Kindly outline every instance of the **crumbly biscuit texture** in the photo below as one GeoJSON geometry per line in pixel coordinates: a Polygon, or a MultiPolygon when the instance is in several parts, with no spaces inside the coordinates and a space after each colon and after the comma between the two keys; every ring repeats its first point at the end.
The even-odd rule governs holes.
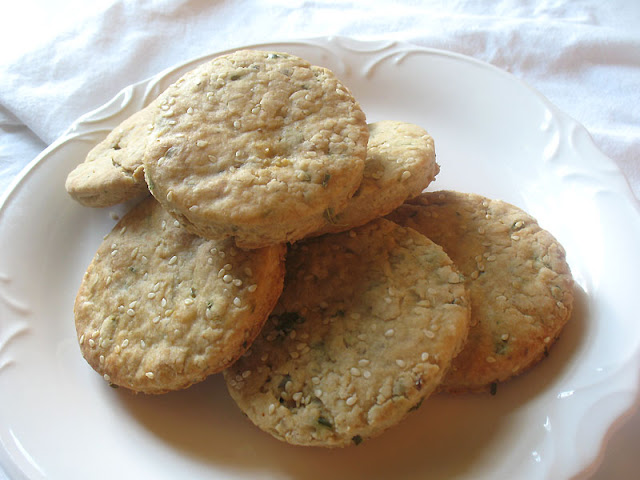
{"type": "Polygon", "coordinates": [[[260,330],[281,292],[284,274],[284,245],[280,244],[251,251],[238,250],[230,240],[210,241],[190,234],[165,212],[153,198],[149,197],[127,214],[105,238],[83,278],[74,307],[77,334],[82,353],[89,364],[109,382],[138,392],[159,393],[184,388],[226,367],[246,350],[260,330]]]}
{"type": "Polygon", "coordinates": [[[146,143],[152,123],[152,106],[137,112],[125,120],[108,134],[106,138],[95,146],[88,154],[84,162],[80,164],[70,172],[66,180],[65,187],[70,196],[83,205],[91,207],[107,207],[140,197],[149,194],[144,177],[143,160],[146,143]]]}
{"type": "Polygon", "coordinates": [[[563,248],[549,232],[541,228],[535,219],[517,207],[498,200],[492,200],[478,195],[447,191],[425,193],[399,208],[388,217],[402,225],[416,229],[443,247],[465,276],[471,297],[472,315],[468,341],[443,382],[442,389],[453,392],[466,391],[484,391],[495,388],[496,384],[524,371],[544,357],[570,317],[573,303],[573,281],[563,248]]]}
{"type": "Polygon", "coordinates": [[[369,124],[369,137],[363,179],[358,189],[343,211],[327,218],[326,224],[318,231],[311,235],[335,233],[365,224],[374,219],[388,214],[408,199],[418,195],[432,183],[439,172],[439,167],[437,163],[433,138],[420,126],[405,122],[386,120],[369,124]]]}
{"type": "Polygon", "coordinates": [[[277,438],[292,444],[337,447],[357,444],[396,424],[436,388],[454,356],[462,346],[468,329],[469,309],[463,278],[440,247],[416,232],[379,218],[366,225],[347,232],[304,240],[293,245],[288,252],[285,288],[277,306],[250,350],[224,373],[231,396],[254,423],[277,438]]]}
{"type": "Polygon", "coordinates": [[[341,211],[360,184],[364,167],[368,134],[365,115],[351,93],[330,71],[288,54],[246,50],[219,57],[194,69],[168,88],[159,98],[151,141],[144,158],[145,173],[151,193],[192,232],[208,238],[235,237],[237,245],[253,248],[276,242],[297,240],[322,225],[325,218],[341,211]]]}

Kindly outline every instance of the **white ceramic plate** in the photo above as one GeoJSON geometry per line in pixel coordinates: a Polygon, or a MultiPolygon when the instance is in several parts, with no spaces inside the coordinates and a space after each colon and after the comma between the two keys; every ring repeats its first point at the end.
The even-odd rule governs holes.
{"type": "Polygon", "coordinates": [[[340,479],[376,478],[561,479],[581,473],[596,460],[607,431],[630,407],[639,387],[640,329],[633,290],[640,267],[640,214],[623,178],[611,162],[595,148],[585,130],[513,76],[463,56],[396,43],[361,43],[338,37],[258,46],[297,54],[334,70],[361,102],[369,120],[396,119],[421,124],[434,135],[441,171],[433,188],[474,192],[508,201],[529,211],[564,244],[577,283],[575,315],[548,358],[531,372],[499,387],[497,395],[435,396],[399,426],[358,447],[336,450],[290,447],[252,427],[232,402],[219,375],[184,391],[155,397],[137,396],[110,387],[83,361],[76,343],[72,312],[73,299],[84,271],[101,240],[126,207],[96,210],[79,206],[64,191],[65,176],[108,131],[151,100],[172,81],[203,59],[176,67],[142,83],[125,88],[112,102],[82,117],[26,169],[0,206],[0,461],[13,479],[187,478],[340,479]]]}

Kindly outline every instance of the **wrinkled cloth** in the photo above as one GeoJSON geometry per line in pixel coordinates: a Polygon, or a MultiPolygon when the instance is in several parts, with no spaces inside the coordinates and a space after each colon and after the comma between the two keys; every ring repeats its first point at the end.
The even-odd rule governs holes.
{"type": "MultiPolygon", "coordinates": [[[[0,195],[6,191],[22,169],[70,126],[81,115],[104,104],[127,85],[146,79],[168,67],[205,54],[251,44],[337,35],[364,40],[394,40],[461,53],[492,64],[519,77],[587,128],[598,147],[620,167],[637,199],[640,194],[640,2],[624,0],[602,2],[597,0],[395,1],[370,0],[366,2],[282,0],[277,1],[221,0],[100,0],[89,2],[81,0],[20,0],[4,11],[0,36],[0,195]]],[[[606,451],[603,465],[593,474],[595,478],[624,478],[640,469],[640,457],[635,454],[635,447],[640,441],[640,414],[636,414],[612,439],[606,451]]]]}

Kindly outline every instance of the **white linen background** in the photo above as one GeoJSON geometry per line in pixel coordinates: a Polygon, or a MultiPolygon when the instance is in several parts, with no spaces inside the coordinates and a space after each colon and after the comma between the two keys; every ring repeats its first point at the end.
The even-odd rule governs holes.
{"type": "MultiPolygon", "coordinates": [[[[399,40],[465,54],[490,63],[521,78],[586,127],[601,150],[615,161],[626,177],[636,197],[640,199],[640,2],[635,0],[602,0],[395,1],[369,0],[364,2],[283,0],[279,1],[129,0],[21,0],[4,9],[0,27],[0,196],[7,190],[20,171],[48,145],[61,135],[77,117],[104,104],[125,86],[147,78],[175,64],[204,54],[255,43],[341,34],[362,40],[399,40]]],[[[635,413],[626,424],[614,430],[602,463],[591,475],[595,479],[631,478],[640,468],[637,446],[640,442],[640,413],[635,413]]],[[[0,465],[0,479],[6,478],[0,465]]]]}

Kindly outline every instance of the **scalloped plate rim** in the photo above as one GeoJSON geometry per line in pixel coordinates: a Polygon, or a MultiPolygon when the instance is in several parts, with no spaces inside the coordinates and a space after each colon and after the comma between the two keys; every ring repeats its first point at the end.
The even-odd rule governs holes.
{"type": "MultiPolygon", "coordinates": [[[[416,52],[440,55],[473,64],[478,67],[489,69],[494,73],[504,76],[524,87],[557,117],[563,121],[571,124],[573,128],[580,129],[588,136],[588,142],[582,146],[588,150],[580,153],[588,157],[596,156],[598,162],[607,167],[614,180],[625,187],[622,191],[616,192],[634,208],[636,212],[640,212],[637,201],[625,179],[613,160],[609,158],[600,151],[586,129],[576,120],[555,106],[541,93],[516,76],[491,64],[460,53],[420,46],[402,41],[390,41],[360,40],[348,37],[333,36],[331,37],[313,37],[308,39],[273,41],[242,46],[208,54],[174,65],[157,74],[123,88],[111,100],[99,107],[81,116],[56,140],[20,171],[0,197],[0,222],[3,221],[5,211],[8,207],[12,197],[28,179],[33,170],[56,150],[79,135],[83,133],[83,125],[91,123],[92,119],[107,109],[121,97],[136,88],[147,86],[164,78],[176,71],[191,65],[195,65],[211,57],[243,48],[259,48],[274,45],[301,44],[313,47],[342,42],[333,48],[345,48],[344,43],[352,42],[365,48],[369,45],[384,43],[383,49],[395,46],[413,49],[416,52]]],[[[575,473],[585,472],[593,468],[600,461],[612,429],[616,428],[637,406],[633,400],[615,413],[610,413],[611,419],[599,443],[595,456],[577,468],[575,473]]],[[[630,391],[637,396],[640,391],[640,378],[636,378],[636,383],[630,391]]],[[[640,215],[630,220],[640,226],[640,215]]],[[[629,362],[620,368],[627,371],[631,368],[629,362]]],[[[370,53],[365,49],[358,53],[370,53]]]]}

